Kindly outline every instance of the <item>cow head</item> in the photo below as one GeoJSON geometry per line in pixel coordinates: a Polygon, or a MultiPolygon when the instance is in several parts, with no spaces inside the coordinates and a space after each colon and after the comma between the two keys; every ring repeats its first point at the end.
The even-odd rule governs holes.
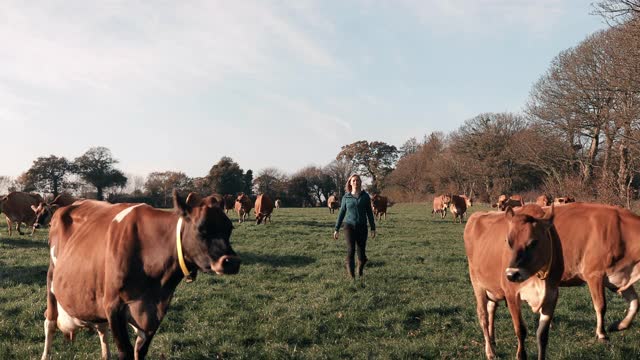
{"type": "Polygon", "coordinates": [[[493,208],[497,208],[501,210],[504,210],[504,205],[506,202],[508,198],[506,195],[502,194],[503,195],[500,195],[497,201],[497,203],[493,204],[492,205],[493,208]]]}
{"type": "Polygon", "coordinates": [[[553,206],[548,214],[544,214],[540,208],[538,214],[542,217],[538,217],[522,212],[516,215],[511,207],[507,207],[505,214],[508,224],[508,229],[506,241],[510,250],[510,258],[508,267],[505,270],[505,274],[508,280],[514,282],[523,282],[536,273],[543,271],[548,271],[553,254],[553,248],[551,230],[553,223],[553,206]]]}
{"type": "Polygon", "coordinates": [[[224,212],[216,198],[212,196],[202,197],[192,193],[185,199],[174,190],[173,194],[174,208],[177,214],[184,219],[182,244],[186,260],[195,264],[201,271],[206,272],[214,271],[218,274],[235,274],[239,272],[240,264],[240,259],[231,247],[230,238],[233,227],[231,222],[224,212]]]}
{"type": "Polygon", "coordinates": [[[55,211],[59,206],[55,204],[48,204],[44,202],[40,202],[38,206],[31,205],[31,209],[35,212],[35,220],[33,224],[33,228],[36,229],[40,227],[44,227],[48,226],[55,211]]]}

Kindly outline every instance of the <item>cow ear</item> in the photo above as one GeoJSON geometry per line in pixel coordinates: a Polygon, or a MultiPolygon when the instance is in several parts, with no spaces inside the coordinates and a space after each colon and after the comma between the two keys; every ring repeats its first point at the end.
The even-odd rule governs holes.
{"type": "Polygon", "coordinates": [[[509,206],[508,206],[505,212],[505,217],[510,221],[511,221],[514,215],[515,215],[512,208],[509,206]]]}
{"type": "Polygon", "coordinates": [[[173,191],[173,199],[174,209],[177,214],[183,217],[188,218],[192,210],[192,208],[187,202],[184,198],[183,199],[175,188],[173,191]]]}
{"type": "Polygon", "coordinates": [[[202,198],[199,194],[192,192],[190,193],[189,193],[186,199],[186,203],[192,208],[197,206],[202,202],[202,198]]]}

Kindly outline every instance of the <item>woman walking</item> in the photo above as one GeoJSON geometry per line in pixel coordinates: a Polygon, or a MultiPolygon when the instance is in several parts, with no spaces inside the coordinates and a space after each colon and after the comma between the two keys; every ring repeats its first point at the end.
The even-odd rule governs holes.
{"type": "Polygon", "coordinates": [[[346,192],[342,199],[340,209],[333,236],[337,241],[340,228],[344,220],[345,225],[344,229],[347,246],[346,268],[349,276],[355,280],[355,263],[354,258],[357,249],[358,259],[358,275],[362,280],[364,265],[368,261],[365,253],[367,237],[367,219],[370,226],[372,240],[376,236],[374,219],[370,197],[366,191],[362,190],[362,182],[359,175],[354,174],[350,176],[345,187],[346,192]]]}

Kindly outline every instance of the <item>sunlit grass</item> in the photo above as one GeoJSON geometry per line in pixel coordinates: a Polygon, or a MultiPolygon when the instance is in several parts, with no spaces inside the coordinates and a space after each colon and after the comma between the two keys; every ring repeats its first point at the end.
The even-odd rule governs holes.
{"type": "MultiPolygon", "coordinates": [[[[475,304],[469,279],[462,237],[464,225],[452,224],[450,219],[432,218],[425,204],[398,204],[390,209],[387,220],[378,224],[378,238],[369,240],[365,288],[348,280],[344,268],[345,245],[342,235],[337,242],[331,238],[335,217],[326,208],[280,209],[273,214],[273,224],[257,226],[252,222],[235,225],[231,243],[244,260],[239,275],[222,277],[200,274],[194,283],[179,285],[169,312],[152,343],[148,358],[187,359],[231,358],[236,359],[330,359],[345,358],[368,359],[476,359],[484,357],[482,334],[476,318],[475,304]]],[[[43,314],[45,307],[45,281],[48,259],[45,231],[38,231],[34,237],[14,235],[9,239],[4,222],[0,227],[0,359],[28,359],[41,357],[43,342],[43,314]]],[[[626,332],[611,333],[609,343],[601,344],[595,340],[595,318],[587,287],[562,289],[550,338],[548,357],[554,359],[621,359],[640,358],[639,328],[634,326],[626,332]]],[[[98,335],[83,330],[71,345],[58,334],[52,347],[55,359],[95,359],[101,357],[98,335]]],[[[502,358],[514,358],[516,341],[507,308],[502,303],[498,310],[496,325],[498,355],[502,358]]],[[[608,324],[623,316],[627,304],[618,296],[608,293],[608,324]]],[[[522,307],[529,332],[527,347],[530,358],[536,355],[535,338],[536,318],[527,307],[522,307]]]]}

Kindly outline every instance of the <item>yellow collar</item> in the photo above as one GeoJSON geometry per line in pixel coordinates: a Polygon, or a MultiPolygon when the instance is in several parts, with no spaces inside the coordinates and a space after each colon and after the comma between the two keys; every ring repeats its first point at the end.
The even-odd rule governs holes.
{"type": "Polygon", "coordinates": [[[176,230],[176,242],[179,265],[185,277],[187,283],[194,281],[190,274],[186,266],[182,250],[181,237],[181,231],[183,219],[184,218],[180,217],[177,223],[176,230]]]}

